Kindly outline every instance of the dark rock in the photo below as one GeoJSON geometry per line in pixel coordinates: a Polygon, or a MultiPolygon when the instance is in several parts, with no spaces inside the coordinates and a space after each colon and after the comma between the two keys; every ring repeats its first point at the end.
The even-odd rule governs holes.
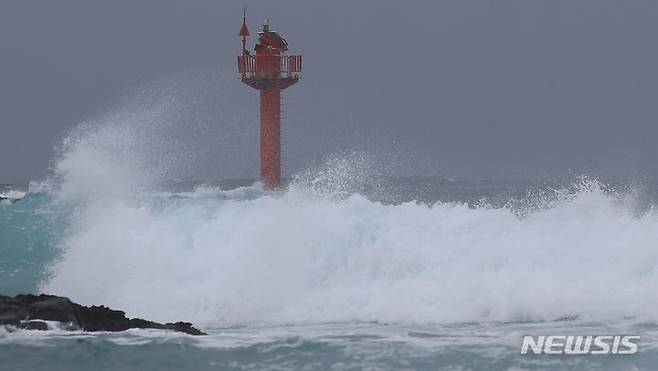
{"type": "Polygon", "coordinates": [[[113,310],[104,306],[83,306],[73,302],[67,298],[43,294],[38,296],[34,295],[18,295],[13,298],[5,296],[0,296],[0,325],[10,325],[22,328],[31,327],[30,329],[47,329],[47,324],[35,320],[56,321],[66,323],[68,329],[80,329],[91,332],[100,331],[118,332],[133,328],[148,329],[159,329],[176,331],[194,335],[205,335],[204,333],[193,327],[191,323],[181,322],[162,324],[138,318],[128,319],[123,311],[113,310]],[[31,322],[21,322],[29,319],[31,322]]]}
{"type": "Polygon", "coordinates": [[[48,330],[48,326],[47,323],[40,321],[25,321],[27,322],[23,322],[18,326],[22,329],[31,330],[37,330],[44,331],[48,330]]]}
{"type": "Polygon", "coordinates": [[[21,199],[10,198],[2,196],[0,196],[0,201],[6,201],[12,204],[20,200],[21,199]]]}
{"type": "Polygon", "coordinates": [[[37,319],[62,322],[76,322],[76,317],[74,311],[74,305],[68,298],[58,297],[50,297],[45,295],[41,295],[42,300],[33,302],[27,306],[29,320],[30,319],[37,319]]]}
{"type": "Polygon", "coordinates": [[[19,302],[13,298],[5,296],[0,296],[0,325],[12,325],[16,326],[19,325],[20,321],[27,319],[28,315],[27,309],[19,302]]]}
{"type": "Polygon", "coordinates": [[[186,333],[192,335],[206,335],[206,334],[195,328],[191,323],[187,322],[177,322],[175,323],[167,323],[164,325],[165,329],[186,333]]]}
{"type": "Polygon", "coordinates": [[[123,311],[113,310],[104,306],[95,306],[87,307],[76,304],[76,313],[80,327],[87,331],[123,331],[133,327],[130,326],[130,320],[125,317],[125,313],[123,311]]]}

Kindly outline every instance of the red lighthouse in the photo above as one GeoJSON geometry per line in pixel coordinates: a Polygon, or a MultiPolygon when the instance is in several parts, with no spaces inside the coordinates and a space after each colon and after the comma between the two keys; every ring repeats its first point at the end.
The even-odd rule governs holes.
{"type": "Polygon", "coordinates": [[[260,91],[260,132],[261,136],[260,145],[261,177],[264,188],[270,190],[280,188],[281,173],[281,91],[299,81],[301,69],[301,55],[286,55],[288,48],[288,43],[279,33],[270,30],[267,19],[263,25],[262,31],[258,32],[258,42],[254,48],[255,56],[246,49],[246,39],[249,35],[245,16],[239,34],[242,38],[243,50],[237,61],[239,74],[242,82],[251,87],[260,91]]]}

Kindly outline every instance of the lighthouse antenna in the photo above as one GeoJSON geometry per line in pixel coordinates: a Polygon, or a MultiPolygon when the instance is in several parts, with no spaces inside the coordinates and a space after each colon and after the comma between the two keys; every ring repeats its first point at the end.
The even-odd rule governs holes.
{"type": "Polygon", "coordinates": [[[242,48],[243,54],[248,54],[246,47],[246,40],[249,35],[249,32],[246,21],[246,7],[243,7],[243,22],[241,26],[239,34],[242,38],[242,48]]]}

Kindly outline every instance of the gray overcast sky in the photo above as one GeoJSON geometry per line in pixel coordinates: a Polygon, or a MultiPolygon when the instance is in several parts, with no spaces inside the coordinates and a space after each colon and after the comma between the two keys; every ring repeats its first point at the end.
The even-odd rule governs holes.
{"type": "Polygon", "coordinates": [[[304,54],[304,80],[285,92],[285,167],[288,174],[322,160],[327,154],[342,150],[365,150],[384,161],[396,158],[391,174],[429,174],[463,178],[532,178],[584,173],[595,176],[658,176],[658,0],[379,1],[345,1],[93,0],[3,0],[0,9],[0,183],[24,181],[45,176],[55,147],[74,126],[113,111],[148,110],[149,105],[166,99],[172,112],[158,119],[166,121],[161,136],[174,135],[183,152],[195,147],[202,158],[196,158],[186,174],[197,179],[257,177],[257,94],[236,80],[235,57],[240,50],[239,29],[243,4],[248,7],[249,27],[254,35],[264,17],[289,40],[291,51],[304,54]]]}

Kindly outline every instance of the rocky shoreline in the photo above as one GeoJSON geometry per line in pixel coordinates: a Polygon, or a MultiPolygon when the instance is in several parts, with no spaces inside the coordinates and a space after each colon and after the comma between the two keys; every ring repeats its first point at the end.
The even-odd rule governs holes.
{"type": "Polygon", "coordinates": [[[0,202],[5,201],[11,203],[9,204],[14,203],[21,199],[17,199],[1,196],[0,194],[0,202]]]}
{"type": "Polygon", "coordinates": [[[124,311],[114,310],[104,306],[84,306],[73,302],[65,297],[41,294],[37,296],[28,294],[12,297],[0,295],[0,326],[4,326],[9,329],[48,330],[49,326],[45,321],[60,322],[60,328],[93,332],[105,331],[116,332],[135,328],[142,329],[156,329],[176,331],[192,335],[206,335],[201,331],[195,328],[190,322],[180,322],[163,324],[138,318],[126,318],[124,311]]]}

